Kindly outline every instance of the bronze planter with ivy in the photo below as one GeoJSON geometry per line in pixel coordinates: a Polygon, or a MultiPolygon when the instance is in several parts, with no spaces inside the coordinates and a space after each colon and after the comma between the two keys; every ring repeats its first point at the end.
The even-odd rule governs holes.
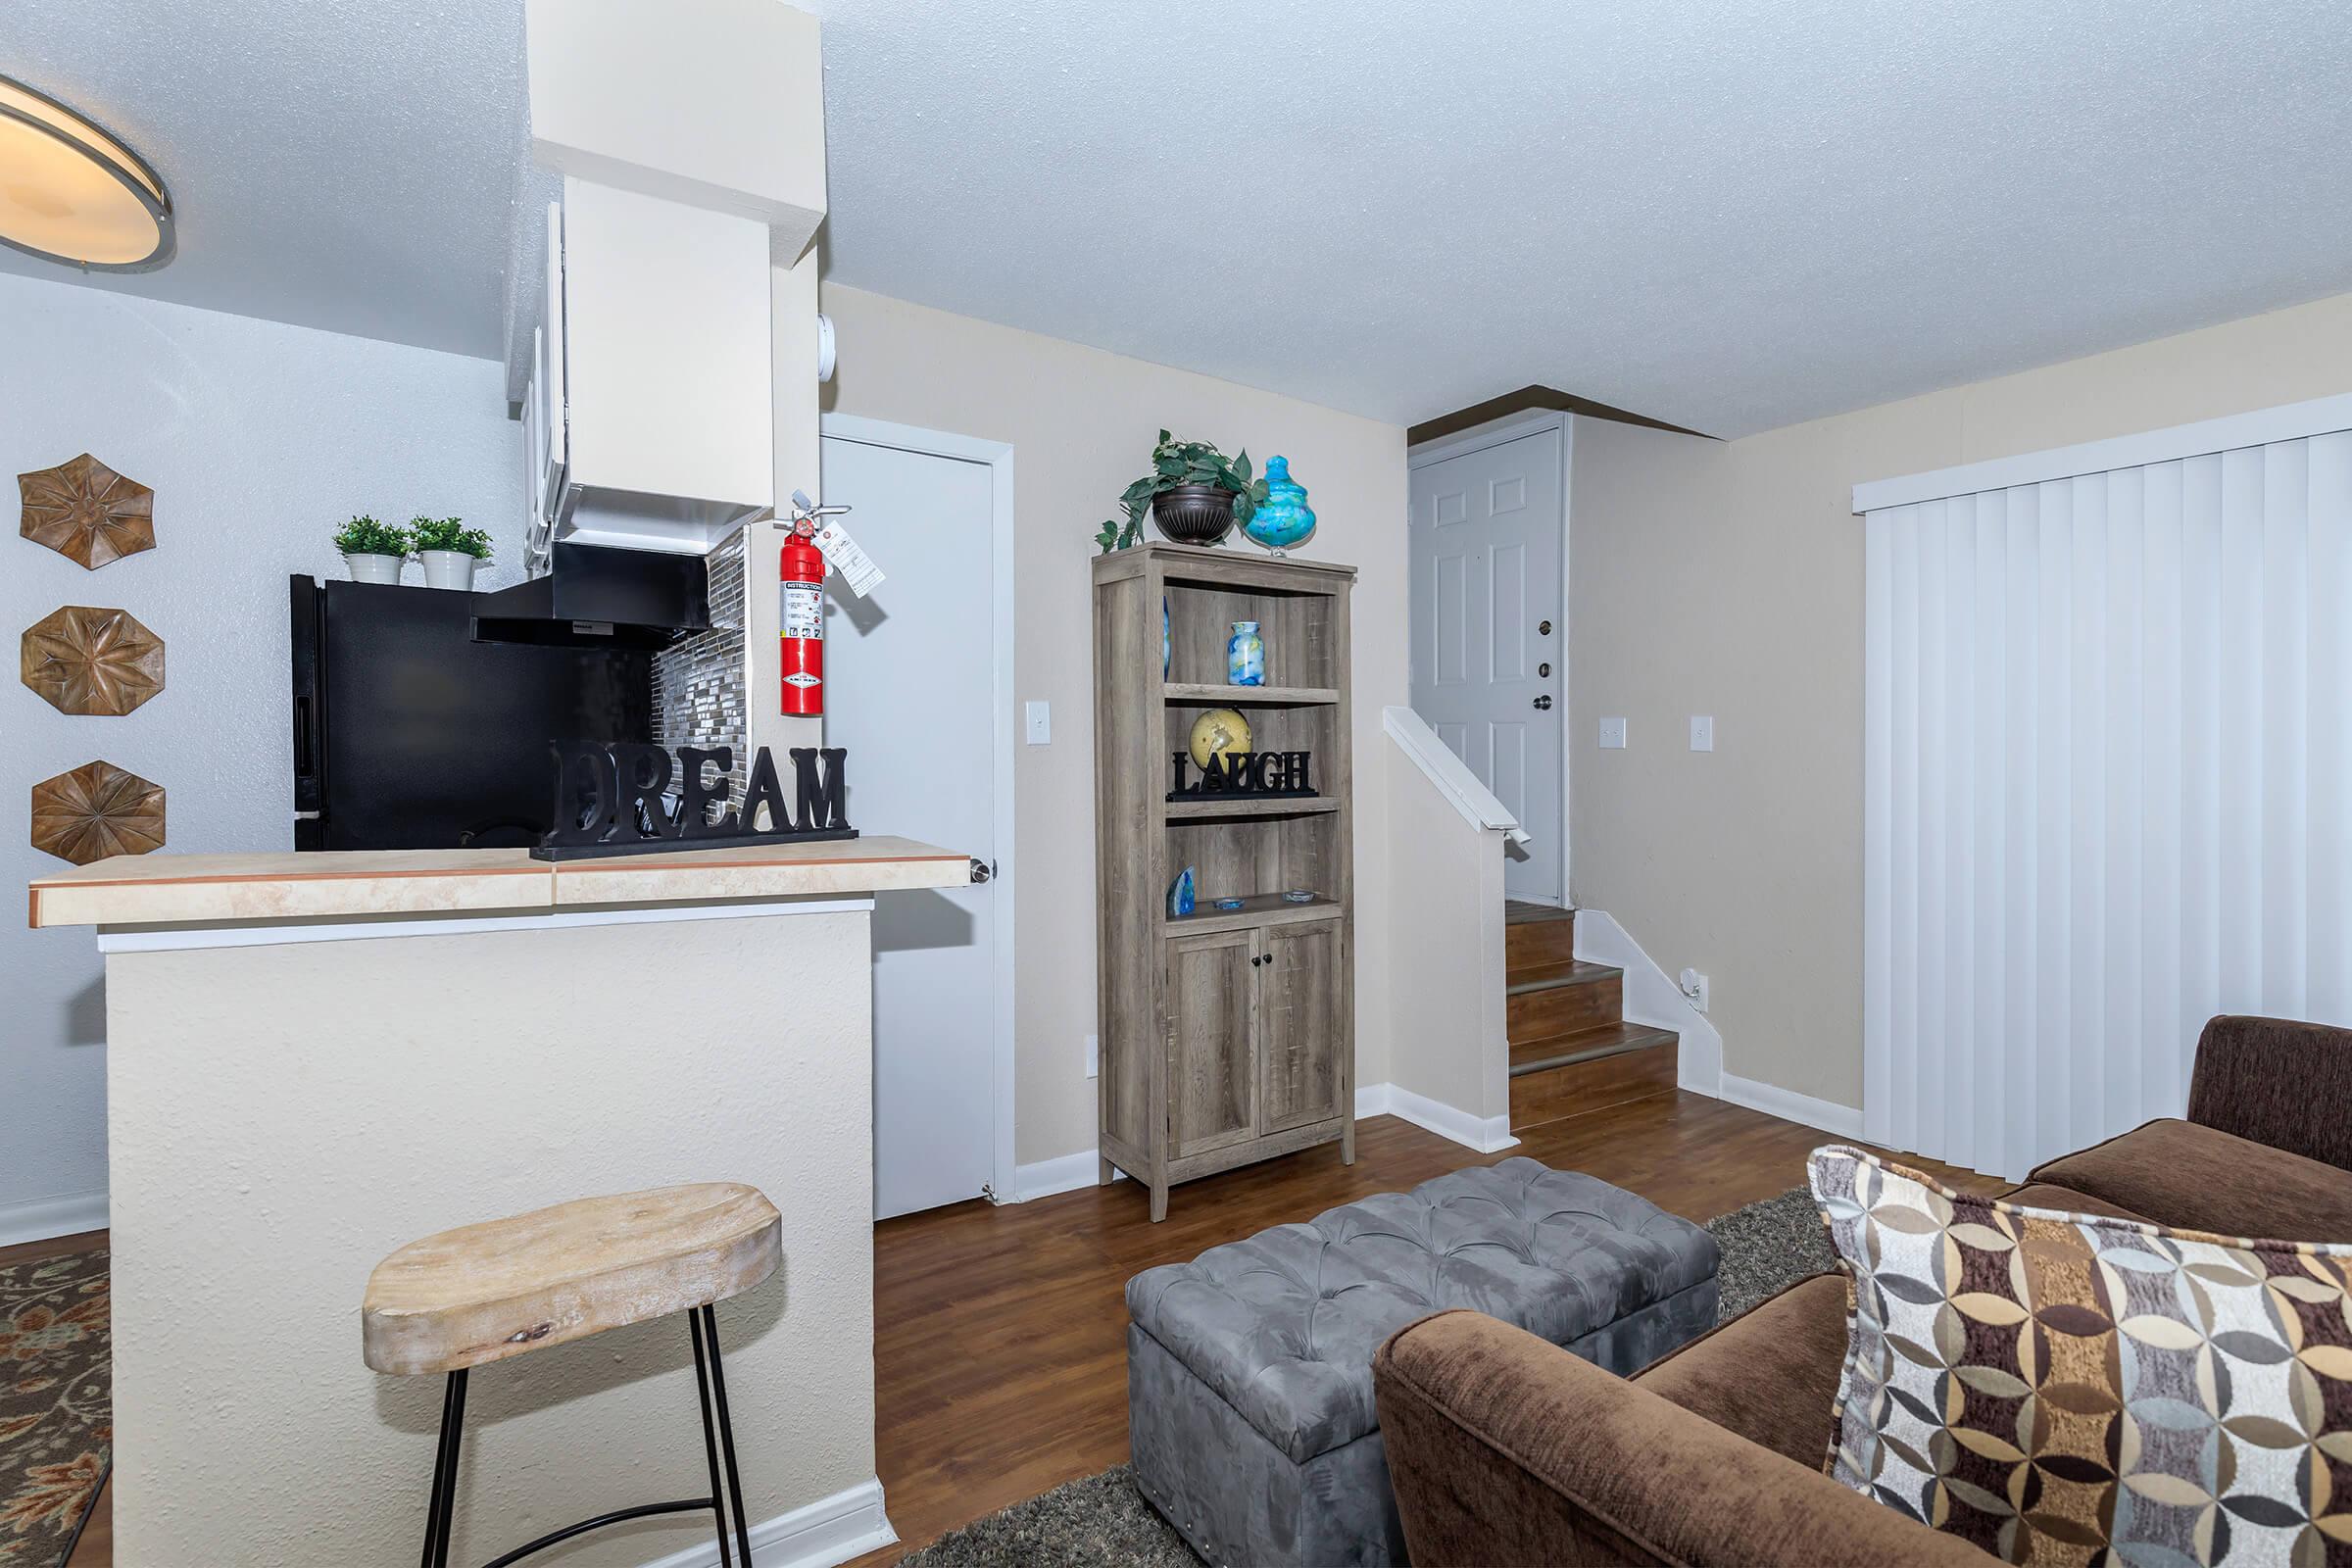
{"type": "Polygon", "coordinates": [[[1155,494],[1152,504],[1152,519],[1163,536],[1176,543],[1210,547],[1220,541],[1232,526],[1235,493],[1211,484],[1182,484],[1155,494]]]}

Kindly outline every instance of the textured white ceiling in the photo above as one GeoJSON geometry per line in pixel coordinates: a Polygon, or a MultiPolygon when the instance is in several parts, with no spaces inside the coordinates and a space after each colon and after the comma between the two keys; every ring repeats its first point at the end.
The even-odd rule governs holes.
{"type": "MultiPolygon", "coordinates": [[[[826,20],[831,279],[1409,423],[1533,382],[1728,436],[2111,347],[2352,288],[2352,9],[2338,0],[1631,0],[1493,5],[1324,0],[808,0],[826,20]]],[[[520,0],[0,0],[0,74],[19,74],[110,122],[163,169],[182,212],[180,259],[162,272],[102,285],[491,357],[502,353],[507,272],[530,234],[516,219],[521,134],[520,0]]],[[[56,275],[41,264],[0,252],[0,269],[56,275]]]]}
{"type": "Polygon", "coordinates": [[[1503,7],[1461,0],[815,0],[826,23],[832,278],[1404,422],[1535,382],[1716,434],[1735,435],[2352,289],[2352,7],[2335,0],[1542,0],[1503,7]]]}
{"type": "MultiPolygon", "coordinates": [[[[90,284],[240,314],[485,357],[500,353],[514,202],[525,139],[521,0],[0,0],[0,71],[64,100],[123,137],[164,174],[178,216],[178,258],[154,274],[86,274],[90,284]]],[[[56,266],[0,248],[0,270],[52,279],[71,275],[56,266]]]]}

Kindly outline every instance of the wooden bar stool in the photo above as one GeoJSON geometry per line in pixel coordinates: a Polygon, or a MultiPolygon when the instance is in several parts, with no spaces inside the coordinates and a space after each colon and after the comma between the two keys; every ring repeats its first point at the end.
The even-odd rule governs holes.
{"type": "Polygon", "coordinates": [[[576,1200],[508,1218],[454,1229],[403,1246],[370,1275],[362,1311],[365,1363],[381,1374],[446,1374],[444,1405],[421,1562],[424,1568],[445,1568],[448,1558],[468,1369],[678,1311],[689,1314],[710,1495],[621,1508],[562,1528],[498,1556],[485,1568],[503,1568],[536,1551],[603,1526],[662,1513],[711,1510],[719,1539],[721,1568],[730,1568],[728,1510],[743,1568],[752,1561],[712,1303],[749,1291],[766,1279],[780,1261],[780,1214],[760,1191],[739,1183],[706,1183],[576,1200]]]}

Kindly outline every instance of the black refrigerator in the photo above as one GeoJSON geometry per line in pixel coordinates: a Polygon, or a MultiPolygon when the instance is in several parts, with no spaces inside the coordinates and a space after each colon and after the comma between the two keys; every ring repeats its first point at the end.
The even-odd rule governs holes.
{"type": "Polygon", "coordinates": [[[297,850],[372,850],[524,846],[549,827],[555,798],[551,741],[644,742],[652,739],[652,655],[643,649],[567,647],[475,639],[473,593],[317,579],[290,577],[295,838],[297,850]]]}

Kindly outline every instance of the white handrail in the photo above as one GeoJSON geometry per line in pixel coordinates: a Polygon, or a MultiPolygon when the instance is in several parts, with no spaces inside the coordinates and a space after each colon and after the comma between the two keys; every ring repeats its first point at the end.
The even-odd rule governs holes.
{"type": "Polygon", "coordinates": [[[1525,844],[1530,838],[1515,816],[1443,741],[1417,712],[1407,707],[1390,706],[1383,708],[1384,730],[1474,828],[1503,832],[1510,843],[1525,844]]]}

